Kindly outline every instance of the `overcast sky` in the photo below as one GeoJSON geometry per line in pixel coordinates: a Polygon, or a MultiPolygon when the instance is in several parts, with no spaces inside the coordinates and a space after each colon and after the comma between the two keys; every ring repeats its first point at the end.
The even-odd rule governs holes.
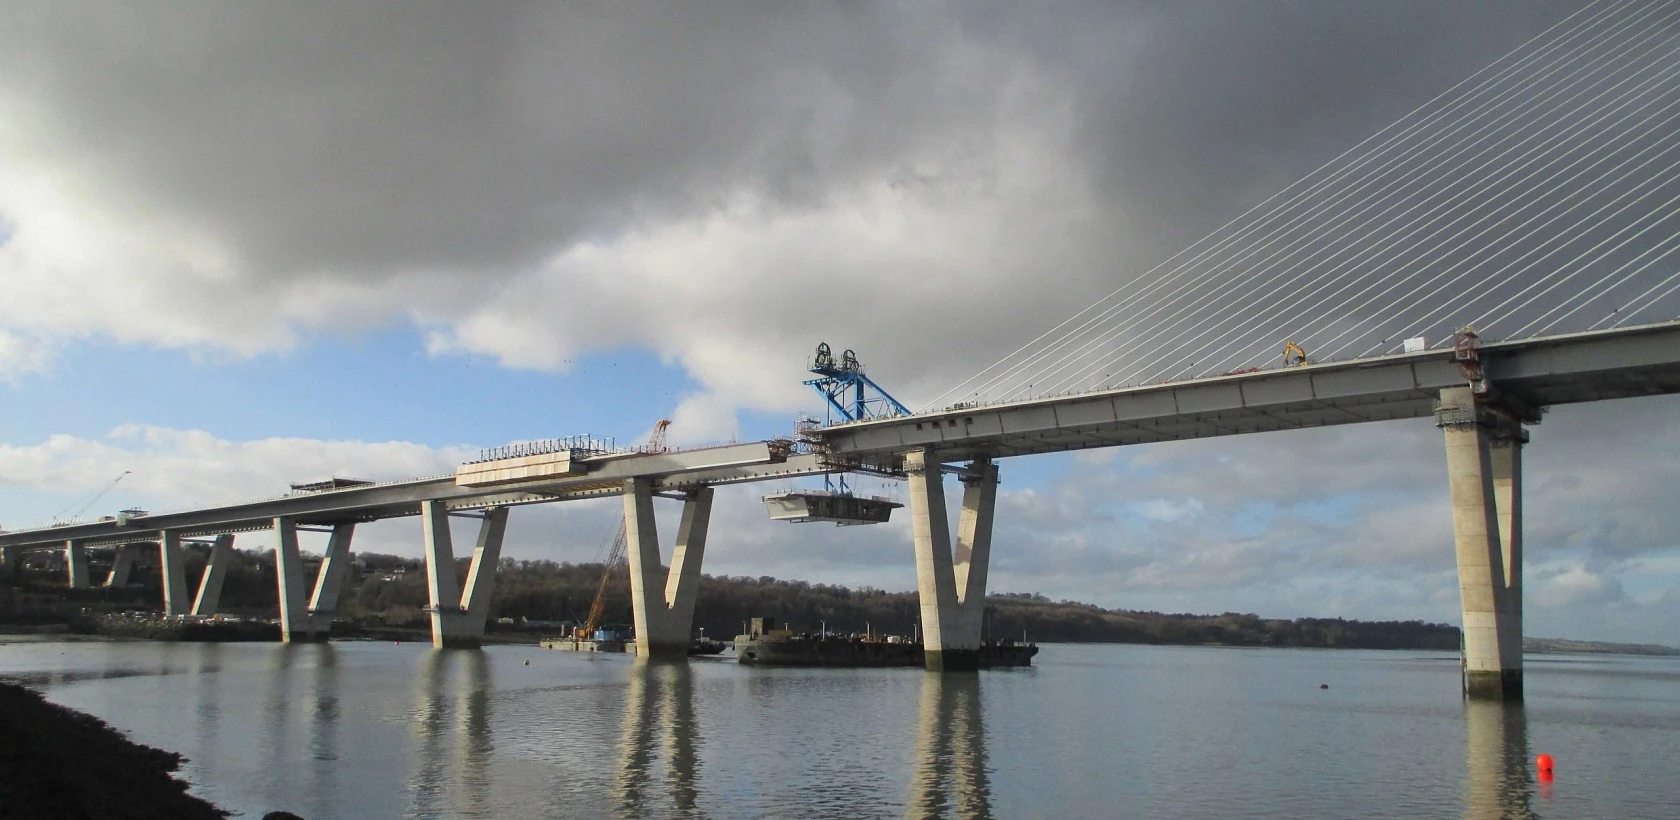
{"type": "MultiPolygon", "coordinates": [[[[873,376],[910,403],[929,400],[1573,12],[1578,3],[1523,2],[1223,2],[700,4],[11,3],[0,41],[0,523],[41,524],[126,469],[134,472],[90,514],[135,504],[156,509],[256,495],[331,474],[381,479],[444,473],[486,445],[587,432],[633,441],[666,415],[679,442],[781,435],[820,405],[799,381],[816,342],[857,349],[873,376]]],[[[1439,431],[1422,420],[1006,461],[991,587],[1139,609],[1459,620],[1439,431]]],[[[1667,398],[1558,409],[1536,430],[1528,455],[1528,633],[1680,644],[1680,512],[1671,500],[1680,472],[1680,404],[1667,398]]],[[[771,525],[751,487],[722,491],[706,571],[910,589],[915,579],[906,523],[866,528],[771,525]]],[[[591,561],[614,526],[616,506],[600,502],[514,512],[508,555],[591,561]]],[[[402,520],[365,528],[360,547],[418,555],[418,523],[402,520]]]]}

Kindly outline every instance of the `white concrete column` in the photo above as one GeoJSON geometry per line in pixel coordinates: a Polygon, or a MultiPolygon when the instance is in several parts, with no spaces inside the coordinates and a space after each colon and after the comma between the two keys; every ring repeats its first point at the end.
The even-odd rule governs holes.
{"type": "Polygon", "coordinates": [[[624,496],[626,537],[631,584],[632,606],[638,653],[645,658],[685,658],[690,644],[694,604],[708,531],[713,495],[711,488],[704,488],[692,494],[685,502],[671,569],[667,572],[662,565],[650,484],[646,479],[632,479],[625,482],[624,496]]]}
{"type": "Polygon", "coordinates": [[[429,607],[434,647],[442,648],[449,644],[445,639],[454,632],[460,611],[459,602],[460,591],[454,559],[447,507],[440,501],[423,501],[421,505],[423,536],[423,547],[428,577],[429,607]]]}
{"type": "Polygon", "coordinates": [[[905,467],[908,478],[924,650],[928,670],[974,670],[978,665],[997,478],[997,465],[981,459],[972,466],[978,474],[966,479],[958,542],[953,556],[940,462],[926,450],[907,453],[905,467]]]}
{"type": "Polygon", "coordinates": [[[160,533],[159,548],[163,595],[163,609],[165,616],[171,617],[186,614],[189,608],[189,601],[185,573],[184,557],[179,531],[165,530],[160,533]]]}
{"type": "Polygon", "coordinates": [[[441,502],[423,502],[422,507],[434,647],[476,647],[481,645],[487,618],[509,509],[504,507],[492,507],[484,514],[464,590],[458,584],[448,523],[448,513],[441,502]]]}
{"type": "Polygon", "coordinates": [[[217,536],[211,548],[193,605],[192,614],[196,616],[208,616],[217,613],[221,592],[229,566],[233,559],[233,534],[223,534],[217,536]]]}
{"type": "Polygon", "coordinates": [[[1523,641],[1521,452],[1527,436],[1514,421],[1491,437],[1489,444],[1489,458],[1500,538],[1504,589],[1499,599],[1502,614],[1501,621],[1506,627],[1500,632],[1502,657],[1516,660],[1520,674],[1523,641]]]}
{"type": "Polygon", "coordinates": [[[274,518],[274,524],[277,544],[275,549],[280,620],[283,641],[288,642],[313,640],[313,636],[305,598],[305,576],[298,545],[296,520],[287,516],[274,518]]]}
{"type": "Polygon", "coordinates": [[[958,536],[953,552],[954,578],[958,604],[961,608],[963,634],[978,640],[983,637],[983,624],[991,542],[998,478],[998,466],[988,460],[976,460],[972,467],[979,475],[963,478],[964,488],[963,506],[960,513],[958,536]]]}
{"type": "Polygon", "coordinates": [[[466,625],[474,638],[481,638],[490,610],[490,606],[509,509],[504,506],[488,509],[481,524],[466,584],[461,596],[461,608],[466,611],[468,620],[466,625]]]}
{"type": "Polygon", "coordinates": [[[113,563],[104,585],[108,588],[124,587],[130,584],[132,572],[137,556],[137,545],[125,544],[117,548],[113,556],[113,563]]]}
{"type": "Polygon", "coordinates": [[[309,602],[309,613],[314,631],[330,631],[331,623],[338,608],[343,582],[350,563],[350,547],[355,527],[354,522],[334,525],[325,554],[318,570],[315,584],[309,602]]]}
{"type": "Polygon", "coordinates": [[[71,540],[66,542],[65,549],[65,555],[67,574],[67,582],[70,588],[81,589],[90,587],[88,561],[84,544],[71,540]]]}
{"type": "MultiPolygon", "coordinates": [[[[1463,617],[1465,691],[1473,698],[1520,700],[1522,695],[1521,623],[1511,618],[1509,598],[1521,593],[1509,587],[1488,431],[1483,424],[1483,415],[1469,387],[1443,389],[1437,417],[1445,437],[1450,497],[1463,617]]],[[[1520,546],[1513,537],[1514,559],[1520,557],[1520,546]]],[[[1514,537],[1520,524],[1514,516],[1510,523],[1514,537]]],[[[1510,484],[1513,494],[1518,487],[1514,472],[1510,484]]],[[[1514,470],[1518,462],[1513,457],[1507,461],[1514,470]]],[[[1512,516],[1517,512],[1513,495],[1512,516]]],[[[1520,564],[1514,568],[1520,577],[1520,564]]]]}
{"type": "Polygon", "coordinates": [[[664,600],[652,598],[663,586],[665,578],[660,553],[650,483],[644,479],[626,480],[622,498],[633,620],[638,652],[643,658],[652,657],[656,646],[669,655],[669,637],[664,630],[664,600]]]}
{"type": "Polygon", "coordinates": [[[666,629],[668,635],[682,642],[684,658],[691,642],[694,608],[707,539],[714,489],[706,486],[684,501],[682,513],[665,588],[665,600],[668,604],[666,629]]]}

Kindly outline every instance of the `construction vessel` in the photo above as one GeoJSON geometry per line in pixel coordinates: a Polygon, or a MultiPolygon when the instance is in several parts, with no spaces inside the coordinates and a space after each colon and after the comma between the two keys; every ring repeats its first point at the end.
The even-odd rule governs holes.
{"type": "MultiPolygon", "coordinates": [[[[752,618],[749,631],[735,638],[734,649],[737,662],[748,665],[820,667],[923,667],[925,663],[925,646],[919,639],[893,635],[864,634],[801,633],[777,626],[772,618],[752,618]]],[[[1039,649],[1036,644],[1001,641],[983,641],[977,651],[979,668],[1018,667],[1030,666],[1039,649]]]]}

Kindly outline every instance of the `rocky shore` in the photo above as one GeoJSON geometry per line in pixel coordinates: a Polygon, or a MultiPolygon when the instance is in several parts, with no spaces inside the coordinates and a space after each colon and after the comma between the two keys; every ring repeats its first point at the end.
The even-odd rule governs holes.
{"type": "Polygon", "coordinates": [[[172,818],[183,820],[218,820],[228,813],[186,792],[187,784],[172,776],[184,760],[180,755],[137,744],[98,719],[48,702],[39,693],[17,685],[0,683],[0,820],[60,818],[67,820],[146,820],[172,818]]]}

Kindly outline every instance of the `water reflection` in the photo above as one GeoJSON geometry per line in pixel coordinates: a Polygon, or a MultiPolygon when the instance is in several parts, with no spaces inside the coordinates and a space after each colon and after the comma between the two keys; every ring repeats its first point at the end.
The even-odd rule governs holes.
{"type": "Polygon", "coordinates": [[[936,817],[991,818],[991,789],[984,738],[980,674],[929,674],[924,675],[918,712],[917,769],[912,779],[908,817],[936,817]]]}
{"type": "Polygon", "coordinates": [[[699,737],[692,672],[687,663],[651,663],[640,659],[629,673],[618,758],[613,785],[614,802],[620,817],[635,818],[652,815],[657,796],[650,787],[658,760],[664,752],[664,790],[671,803],[670,816],[682,818],[704,816],[697,806],[697,783],[699,737]]]}
{"type": "Polygon", "coordinates": [[[222,708],[221,675],[215,674],[221,666],[222,645],[218,643],[209,643],[203,645],[197,658],[198,662],[193,675],[194,700],[197,704],[195,730],[200,756],[213,759],[221,754],[219,741],[221,729],[222,708]]]}
{"type": "Polygon", "coordinates": [[[321,642],[303,646],[315,656],[315,683],[311,690],[313,696],[309,753],[317,794],[337,794],[339,790],[338,774],[341,767],[338,762],[341,756],[339,736],[340,712],[340,674],[338,653],[329,643],[321,642]]]}
{"type": "MultiPolygon", "coordinates": [[[[269,685],[264,697],[261,713],[264,717],[262,731],[266,748],[274,750],[275,759],[283,761],[290,759],[295,749],[291,733],[291,715],[297,694],[292,680],[295,667],[311,648],[302,644],[284,643],[273,648],[268,658],[269,668],[267,678],[269,685]]],[[[262,801],[269,805],[284,805],[287,801],[286,785],[279,777],[262,785],[262,801]]]]}
{"type": "Polygon", "coordinates": [[[444,797],[452,791],[458,796],[457,811],[462,813],[489,812],[489,763],[494,748],[491,738],[491,679],[489,659],[481,649],[454,649],[426,652],[416,682],[410,726],[415,739],[413,775],[409,783],[410,815],[433,816],[445,812],[444,797]],[[450,746],[454,751],[454,760],[450,759],[450,746]]]}
{"type": "Polygon", "coordinates": [[[1464,817],[1473,820],[1484,820],[1539,817],[1530,806],[1530,776],[1526,716],[1523,705],[1480,701],[1466,701],[1465,708],[1467,739],[1467,773],[1464,817]]]}

